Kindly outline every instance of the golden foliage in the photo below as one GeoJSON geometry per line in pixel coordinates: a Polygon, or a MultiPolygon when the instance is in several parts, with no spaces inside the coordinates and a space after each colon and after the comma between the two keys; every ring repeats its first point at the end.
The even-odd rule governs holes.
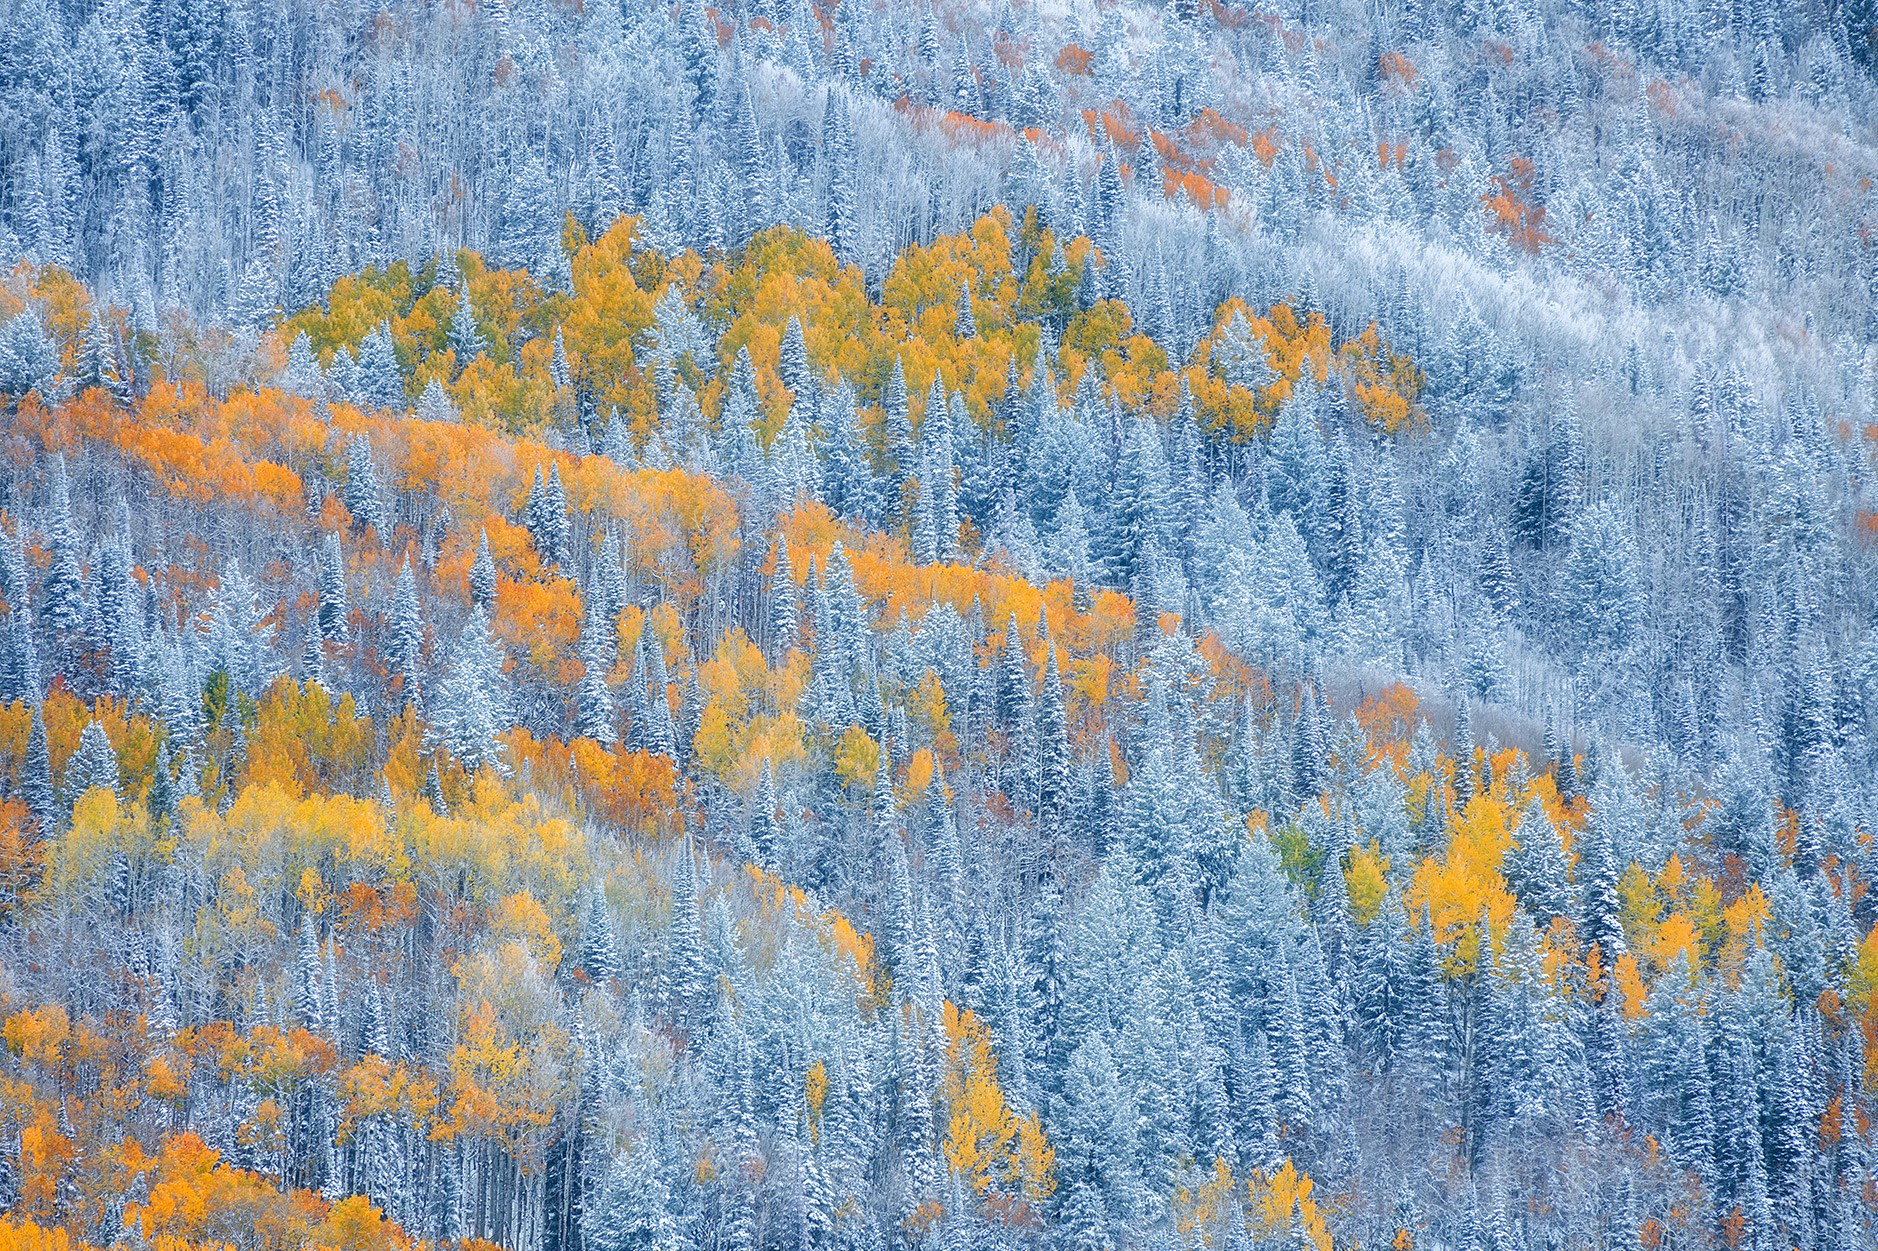
{"type": "MultiPolygon", "coordinates": [[[[959,1008],[947,1000],[943,1007],[943,1022],[947,1045],[943,1094],[948,1113],[942,1151],[952,1175],[967,1183],[982,1200],[999,1194],[1035,1206],[1054,1190],[1054,1155],[1035,1112],[1026,1117],[1014,1115],[996,1078],[997,1067],[984,1026],[969,1009],[959,1008]]],[[[1011,1212],[1010,1206],[994,1204],[991,1210],[1011,1212]]]]}

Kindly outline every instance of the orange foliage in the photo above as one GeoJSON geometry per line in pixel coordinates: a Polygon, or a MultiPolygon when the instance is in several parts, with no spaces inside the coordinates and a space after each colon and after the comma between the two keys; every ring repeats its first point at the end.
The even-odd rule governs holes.
{"type": "Polygon", "coordinates": [[[357,715],[351,693],[336,699],[318,682],[303,685],[283,676],[274,683],[257,707],[253,726],[247,732],[246,785],[279,787],[299,796],[345,790],[357,783],[369,763],[374,732],[369,718],[357,715]]]}
{"type": "Polygon", "coordinates": [[[126,1210],[125,1227],[146,1242],[178,1251],[238,1246],[285,1250],[296,1247],[345,1249],[349,1251],[408,1251],[416,1244],[360,1195],[333,1204],[309,1191],[293,1190],[282,1193],[268,1178],[227,1165],[194,1134],[185,1132],[165,1138],[159,1156],[139,1158],[137,1172],[148,1181],[148,1199],[126,1210]]]}
{"type": "Polygon", "coordinates": [[[1227,144],[1243,148],[1249,140],[1249,134],[1243,126],[1225,119],[1211,107],[1206,107],[1186,126],[1186,132],[1193,146],[1203,148],[1216,147],[1227,144]]]}
{"type": "Polygon", "coordinates": [[[1082,116],[1091,138],[1099,141],[1104,138],[1118,151],[1132,152],[1139,143],[1140,132],[1135,129],[1132,111],[1126,102],[1118,99],[1102,110],[1084,110],[1082,116]]]}
{"type": "Polygon", "coordinates": [[[1263,165],[1269,170],[1281,146],[1281,141],[1275,126],[1253,135],[1251,140],[1254,152],[1263,165]]]}
{"type": "Polygon", "coordinates": [[[608,752],[589,739],[577,739],[572,746],[577,784],[584,806],[618,829],[644,835],[672,832],[682,821],[677,770],[669,756],[642,751],[630,752],[619,746],[608,752]]]}
{"type": "Polygon", "coordinates": [[[1074,44],[1066,44],[1059,52],[1055,61],[1055,68],[1061,73],[1080,76],[1092,74],[1093,53],[1074,44]]]}
{"type": "Polygon", "coordinates": [[[1509,173],[1493,175],[1494,189],[1482,197],[1490,219],[1490,229],[1508,239],[1509,243],[1525,252],[1537,254],[1541,246],[1559,241],[1544,229],[1545,207],[1532,203],[1534,172],[1531,160],[1514,156],[1509,162],[1509,173]]]}
{"type": "Polygon", "coordinates": [[[1170,169],[1166,174],[1163,185],[1165,195],[1173,199],[1183,194],[1202,210],[1210,210],[1217,206],[1224,206],[1230,196],[1230,189],[1218,186],[1197,173],[1178,172],[1170,169]]]}
{"type": "Polygon", "coordinates": [[[1401,682],[1396,682],[1365,698],[1354,712],[1355,719],[1369,741],[1373,752],[1385,751],[1404,742],[1412,735],[1419,716],[1419,699],[1412,688],[1401,682]]]}
{"type": "Polygon", "coordinates": [[[1379,58],[1378,75],[1395,95],[1412,93],[1418,81],[1418,72],[1412,61],[1400,51],[1388,51],[1379,58]]]}
{"type": "Polygon", "coordinates": [[[1276,304],[1266,317],[1260,317],[1235,297],[1223,304],[1216,314],[1214,330],[1197,346],[1185,377],[1193,396],[1196,418],[1209,430],[1228,432],[1235,439],[1243,440],[1263,429],[1271,415],[1287,398],[1308,363],[1320,385],[1334,361],[1329,327],[1320,314],[1313,313],[1301,324],[1288,304],[1276,304]],[[1213,354],[1235,316],[1243,317],[1252,334],[1262,342],[1270,365],[1277,376],[1272,385],[1257,394],[1215,376],[1212,364],[1213,354]]]}

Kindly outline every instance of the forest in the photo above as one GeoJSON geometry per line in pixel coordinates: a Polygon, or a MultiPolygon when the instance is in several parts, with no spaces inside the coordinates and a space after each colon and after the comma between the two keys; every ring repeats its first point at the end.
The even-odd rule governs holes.
{"type": "Polygon", "coordinates": [[[790,1251],[1861,1248],[1878,1241],[1878,413],[1878,6],[1539,0],[828,1],[390,0],[0,0],[0,1251],[790,1251]]]}

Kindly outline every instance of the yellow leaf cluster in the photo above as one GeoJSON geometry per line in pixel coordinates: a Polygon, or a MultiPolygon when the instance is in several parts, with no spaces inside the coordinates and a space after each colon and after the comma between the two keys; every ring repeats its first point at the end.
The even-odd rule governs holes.
{"type": "Polygon", "coordinates": [[[1035,1112],[1026,1117],[1013,1115],[996,1077],[996,1064],[984,1026],[971,1011],[946,1001],[942,1010],[947,1047],[943,1096],[948,1110],[942,1152],[953,1175],[966,1182],[981,1199],[998,1191],[1032,1205],[1046,1198],[1054,1187],[1054,1157],[1035,1112]]]}
{"type": "Polygon", "coordinates": [[[1288,1156],[1282,1168],[1268,1177],[1261,1171],[1248,1180],[1249,1207],[1258,1233],[1270,1237],[1285,1237],[1293,1228],[1300,1229],[1317,1251],[1331,1251],[1332,1243],[1327,1226],[1312,1195],[1314,1184],[1310,1177],[1297,1169],[1288,1156]]]}
{"type": "Polygon", "coordinates": [[[1445,964],[1450,976],[1468,976],[1481,967],[1481,940],[1499,935],[1517,907],[1502,875],[1503,858],[1512,845],[1512,807],[1490,794],[1477,795],[1454,820],[1445,857],[1428,856],[1416,869],[1405,900],[1413,915],[1420,916],[1425,908],[1437,941],[1450,946],[1445,964]],[[1489,933],[1482,935],[1479,923],[1484,920],[1489,933]]]}

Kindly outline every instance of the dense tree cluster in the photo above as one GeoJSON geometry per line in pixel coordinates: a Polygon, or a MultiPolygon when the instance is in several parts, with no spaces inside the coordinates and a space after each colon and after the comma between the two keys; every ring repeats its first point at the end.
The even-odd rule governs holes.
{"type": "Polygon", "coordinates": [[[7,11],[0,55],[0,1073],[0,1245],[638,1248],[1856,1246],[1873,1239],[1878,1048],[1878,427],[1871,409],[1872,16],[1861,8],[1543,4],[960,6],[288,6],[31,3],[7,11]]]}

